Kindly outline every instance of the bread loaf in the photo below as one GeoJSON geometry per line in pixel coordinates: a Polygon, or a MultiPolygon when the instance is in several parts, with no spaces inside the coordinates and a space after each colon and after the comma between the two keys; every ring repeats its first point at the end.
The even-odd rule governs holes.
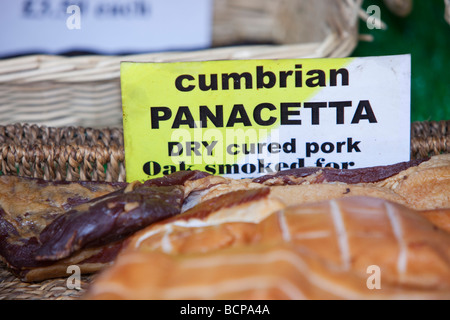
{"type": "MultiPolygon", "coordinates": [[[[176,218],[148,227],[131,237],[128,247],[121,253],[113,266],[105,270],[96,280],[85,297],[87,299],[450,299],[450,234],[446,231],[424,218],[420,212],[384,199],[359,196],[288,206],[269,213],[263,218],[253,211],[259,204],[269,200],[268,194],[249,195],[250,190],[243,190],[234,195],[248,200],[235,205],[218,206],[205,210],[200,207],[194,207],[176,218]],[[223,218],[234,209],[247,217],[254,214],[257,222],[239,221],[235,218],[223,218]]],[[[442,209],[439,214],[450,215],[450,209],[442,209]]],[[[223,195],[215,199],[215,203],[225,200],[223,195]]]]}

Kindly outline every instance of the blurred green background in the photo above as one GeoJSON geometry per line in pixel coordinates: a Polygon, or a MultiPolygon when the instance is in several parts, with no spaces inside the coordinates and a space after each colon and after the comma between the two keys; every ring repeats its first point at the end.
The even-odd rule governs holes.
{"type": "Polygon", "coordinates": [[[427,121],[450,120],[450,26],[444,19],[444,0],[415,0],[410,14],[405,17],[400,17],[392,13],[381,0],[365,0],[363,4],[364,10],[370,5],[376,5],[380,6],[381,20],[387,24],[387,30],[377,29],[369,29],[365,21],[360,21],[360,34],[369,34],[373,36],[373,42],[360,41],[352,56],[372,56],[410,53],[412,60],[411,98],[411,121],[427,121]]]}

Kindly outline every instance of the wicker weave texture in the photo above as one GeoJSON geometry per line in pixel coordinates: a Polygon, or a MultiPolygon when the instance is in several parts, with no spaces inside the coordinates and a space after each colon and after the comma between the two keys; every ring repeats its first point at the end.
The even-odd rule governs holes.
{"type": "MultiPolygon", "coordinates": [[[[123,135],[122,127],[99,129],[80,127],[52,127],[24,124],[14,124],[16,125],[0,126],[0,133],[1,169],[2,173],[30,177],[43,178],[47,180],[86,181],[126,181],[123,135]]],[[[450,120],[445,121],[419,122],[412,123],[411,132],[411,158],[422,158],[441,153],[450,153],[450,120]]]]}
{"type": "Polygon", "coordinates": [[[66,278],[51,279],[36,283],[30,283],[22,282],[9,271],[4,264],[0,262],[0,300],[73,300],[81,298],[84,293],[93,279],[94,275],[82,276],[80,280],[80,289],[68,289],[66,278]]]}
{"type": "Polygon", "coordinates": [[[433,121],[413,122],[411,130],[411,157],[416,159],[425,158],[434,155],[444,153],[450,153],[450,120],[443,120],[441,121],[433,121]]]}
{"type": "Polygon", "coordinates": [[[1,171],[6,174],[16,174],[21,176],[43,178],[47,180],[86,181],[125,181],[123,132],[122,128],[97,129],[80,127],[50,127],[34,125],[17,125],[0,126],[0,148],[2,156],[1,165],[1,171]]]}

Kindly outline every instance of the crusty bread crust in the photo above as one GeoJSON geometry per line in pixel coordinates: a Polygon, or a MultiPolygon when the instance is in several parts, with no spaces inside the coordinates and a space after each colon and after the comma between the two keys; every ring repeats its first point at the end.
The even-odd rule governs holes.
{"type": "MultiPolygon", "coordinates": [[[[290,206],[274,211],[258,222],[218,220],[225,212],[232,213],[232,206],[206,215],[189,219],[175,219],[171,222],[158,224],[141,231],[131,238],[130,245],[119,256],[114,266],[105,270],[96,280],[85,299],[450,299],[450,233],[433,225],[417,211],[384,199],[358,196],[290,206]],[[380,289],[369,289],[372,266],[379,267],[381,285],[380,289]]],[[[254,210],[256,204],[268,200],[268,196],[236,205],[239,212],[246,206],[247,215],[254,210]]],[[[450,214],[450,209],[444,209],[445,214],[450,214]]]]}
{"type": "Polygon", "coordinates": [[[112,267],[105,270],[89,290],[86,299],[450,299],[450,155],[440,155],[416,165],[402,164],[399,173],[391,169],[388,175],[379,168],[362,177],[358,176],[367,172],[329,171],[314,168],[249,180],[237,180],[208,176],[185,184],[185,200],[181,214],[147,227],[128,239],[128,244],[112,267]],[[379,180],[379,172],[385,177],[379,180]]]}

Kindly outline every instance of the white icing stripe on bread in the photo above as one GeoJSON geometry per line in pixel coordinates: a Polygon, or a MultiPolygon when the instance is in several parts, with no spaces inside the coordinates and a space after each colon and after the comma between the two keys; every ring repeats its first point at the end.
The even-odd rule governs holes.
{"type": "Polygon", "coordinates": [[[340,252],[341,254],[342,266],[344,270],[348,270],[350,266],[350,252],[347,233],[344,221],[343,220],[342,213],[338,204],[335,200],[330,200],[329,202],[331,210],[330,210],[332,218],[336,231],[337,237],[338,237],[337,241],[339,245],[340,252]]]}
{"type": "Polygon", "coordinates": [[[401,219],[398,218],[396,210],[391,204],[386,202],[385,204],[387,216],[388,216],[393,232],[398,243],[399,252],[397,260],[397,271],[401,274],[405,274],[407,267],[407,247],[404,241],[402,228],[401,223],[401,219]]]}

